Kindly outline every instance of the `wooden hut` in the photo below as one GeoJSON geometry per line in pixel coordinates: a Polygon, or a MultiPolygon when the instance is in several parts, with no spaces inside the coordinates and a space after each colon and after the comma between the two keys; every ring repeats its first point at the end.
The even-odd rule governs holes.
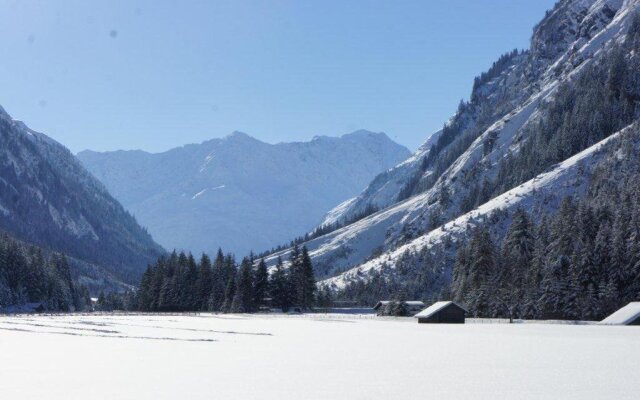
{"type": "Polygon", "coordinates": [[[631,302],[625,306],[615,312],[600,322],[600,324],[611,325],[640,325],[640,302],[631,302]]]}
{"type": "Polygon", "coordinates": [[[463,307],[452,301],[439,301],[415,315],[414,317],[417,318],[419,323],[465,323],[465,316],[467,311],[463,307]]]}

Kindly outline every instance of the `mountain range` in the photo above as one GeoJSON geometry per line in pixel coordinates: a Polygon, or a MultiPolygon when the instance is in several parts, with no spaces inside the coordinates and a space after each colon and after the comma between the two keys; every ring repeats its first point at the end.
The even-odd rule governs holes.
{"type": "MultiPolygon", "coordinates": [[[[301,253],[319,281],[318,303],[329,304],[331,298],[370,304],[382,298],[460,301],[475,316],[569,319],[597,319],[628,302],[640,299],[640,39],[640,0],[560,0],[534,28],[529,50],[509,50],[474,80],[470,98],[460,103],[454,115],[413,154],[384,135],[361,130],[338,138],[322,136],[307,142],[267,144],[238,131],[226,137],[154,154],[141,151],[81,152],[75,158],[66,148],[0,111],[0,228],[18,240],[70,255],[76,263],[75,274],[86,281],[107,281],[113,284],[138,283],[143,267],[165,251],[151,236],[167,248],[213,252],[219,247],[242,256],[252,250],[266,250],[262,272],[283,260],[299,261],[301,253]]],[[[245,280],[251,281],[252,259],[243,260],[245,280]]],[[[187,255],[174,256],[186,266],[196,267],[187,255]]],[[[217,264],[234,259],[219,256],[217,264]]],[[[279,277],[287,274],[276,267],[279,277]]]]}
{"type": "Polygon", "coordinates": [[[324,214],[339,202],[358,193],[377,173],[387,170],[409,155],[409,151],[383,134],[361,130],[338,137],[319,136],[307,142],[268,144],[238,131],[226,137],[188,145],[155,154],[142,151],[82,152],[77,155],[84,165],[149,231],[158,242],[169,249],[184,249],[196,253],[213,252],[219,247],[238,255],[264,250],[288,242],[293,238],[308,232],[321,221],[324,214]]]}

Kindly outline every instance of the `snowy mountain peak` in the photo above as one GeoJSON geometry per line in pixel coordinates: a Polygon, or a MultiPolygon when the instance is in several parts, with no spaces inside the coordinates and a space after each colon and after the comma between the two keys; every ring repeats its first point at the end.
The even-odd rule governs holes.
{"type": "Polygon", "coordinates": [[[124,152],[83,152],[77,155],[82,161],[163,245],[197,252],[214,250],[219,246],[240,255],[252,250],[260,251],[285,242],[312,229],[332,206],[357,193],[379,172],[386,170],[408,156],[408,150],[392,141],[384,134],[361,131],[341,137],[323,137],[306,142],[267,144],[241,132],[235,132],[223,138],[185,146],[157,154],[124,152]]]}
{"type": "Polygon", "coordinates": [[[243,132],[239,131],[233,131],[232,133],[228,135],[223,138],[224,140],[245,141],[249,140],[250,141],[259,141],[259,140],[243,132]]]}
{"type": "Polygon", "coordinates": [[[342,138],[369,138],[373,137],[384,138],[388,139],[388,137],[385,133],[381,132],[373,132],[368,130],[362,129],[354,131],[353,132],[342,135],[342,138]]]}

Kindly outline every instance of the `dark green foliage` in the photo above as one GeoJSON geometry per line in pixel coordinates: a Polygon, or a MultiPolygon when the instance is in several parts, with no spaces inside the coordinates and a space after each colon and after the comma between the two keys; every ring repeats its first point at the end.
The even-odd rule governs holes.
{"type": "Polygon", "coordinates": [[[293,294],[291,288],[290,269],[284,269],[282,261],[279,257],[274,271],[270,277],[269,285],[269,289],[272,300],[274,306],[281,309],[286,312],[293,305],[293,294]]]}
{"type": "MultiPolygon", "coordinates": [[[[295,306],[301,309],[309,309],[315,305],[315,296],[316,287],[312,264],[306,248],[301,251],[295,246],[290,267],[285,269],[280,260],[270,276],[266,264],[262,259],[255,267],[253,256],[245,257],[238,268],[232,255],[225,256],[220,249],[212,265],[206,253],[197,264],[190,254],[172,252],[168,257],[161,257],[154,266],[148,267],[142,278],[139,290],[135,299],[138,309],[144,311],[203,311],[249,313],[271,306],[285,310],[295,306]]],[[[107,296],[100,304],[103,309],[122,309],[129,306],[107,296]]]]}
{"type": "Polygon", "coordinates": [[[254,300],[254,285],[252,273],[252,262],[250,258],[245,257],[242,262],[237,275],[235,284],[235,288],[230,309],[230,312],[237,313],[246,313],[255,311],[254,300]]]}
{"type": "Polygon", "coordinates": [[[94,309],[96,311],[108,312],[117,311],[134,311],[138,309],[138,299],[135,291],[128,291],[124,293],[117,293],[113,292],[106,294],[101,292],[96,302],[94,309]]]}
{"type": "Polygon", "coordinates": [[[409,311],[405,302],[400,300],[392,300],[384,306],[382,308],[378,315],[385,316],[395,316],[400,317],[409,316],[409,311]]]}
{"type": "Polygon", "coordinates": [[[91,304],[87,287],[77,285],[72,278],[69,263],[65,256],[53,252],[47,261],[42,254],[42,250],[36,247],[24,245],[6,235],[0,235],[0,309],[13,306],[18,308],[28,303],[40,305],[39,309],[45,311],[69,311],[90,309],[91,304]]]}
{"type": "Polygon", "coordinates": [[[265,261],[262,258],[259,263],[255,272],[254,302],[254,305],[259,308],[266,305],[266,299],[268,294],[269,276],[267,266],[265,261]]]}
{"type": "Polygon", "coordinates": [[[499,261],[500,273],[483,276],[479,279],[470,279],[478,276],[477,256],[468,258],[467,254],[474,251],[479,240],[491,247],[489,236],[474,234],[468,246],[463,246],[458,252],[458,260],[455,267],[453,287],[457,299],[466,302],[474,314],[487,317],[496,316],[555,319],[600,319],[626,303],[640,298],[640,274],[634,254],[640,247],[639,241],[640,201],[636,195],[640,189],[636,178],[616,190],[605,182],[596,181],[592,187],[599,195],[578,201],[566,197],[556,214],[550,219],[544,218],[537,227],[532,224],[527,214],[522,209],[515,212],[511,225],[502,243],[502,250],[499,261]],[[489,307],[477,299],[487,291],[493,293],[507,293],[489,298],[489,307]],[[608,188],[608,192],[601,192],[601,184],[608,188]]]}
{"type": "Polygon", "coordinates": [[[199,266],[196,283],[196,307],[202,310],[207,310],[213,286],[213,272],[211,262],[209,258],[206,254],[203,254],[200,261],[199,266]]]}

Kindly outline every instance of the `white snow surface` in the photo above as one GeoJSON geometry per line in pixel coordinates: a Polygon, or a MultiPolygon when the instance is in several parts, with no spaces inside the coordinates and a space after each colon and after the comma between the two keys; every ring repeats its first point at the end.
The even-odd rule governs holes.
{"type": "Polygon", "coordinates": [[[351,218],[355,215],[363,212],[369,206],[373,206],[382,209],[394,203],[397,198],[399,193],[412,176],[416,173],[420,166],[423,158],[427,156],[432,145],[437,141],[443,130],[439,130],[431,135],[420,147],[419,149],[408,158],[394,167],[377,175],[369,185],[356,197],[351,198],[341,203],[327,213],[320,225],[325,225],[338,223],[351,218]]]}
{"type": "Polygon", "coordinates": [[[640,317],[640,302],[631,302],[625,306],[615,312],[600,322],[600,324],[607,325],[625,325],[640,317]]]}
{"type": "Polygon", "coordinates": [[[637,370],[640,353],[640,328],[552,324],[507,324],[423,325],[410,318],[381,318],[346,315],[262,316],[204,314],[196,316],[44,316],[0,317],[0,393],[4,399],[92,400],[237,399],[279,400],[284,399],[386,399],[444,398],[449,400],[466,399],[636,399],[640,388],[637,370]]]}

